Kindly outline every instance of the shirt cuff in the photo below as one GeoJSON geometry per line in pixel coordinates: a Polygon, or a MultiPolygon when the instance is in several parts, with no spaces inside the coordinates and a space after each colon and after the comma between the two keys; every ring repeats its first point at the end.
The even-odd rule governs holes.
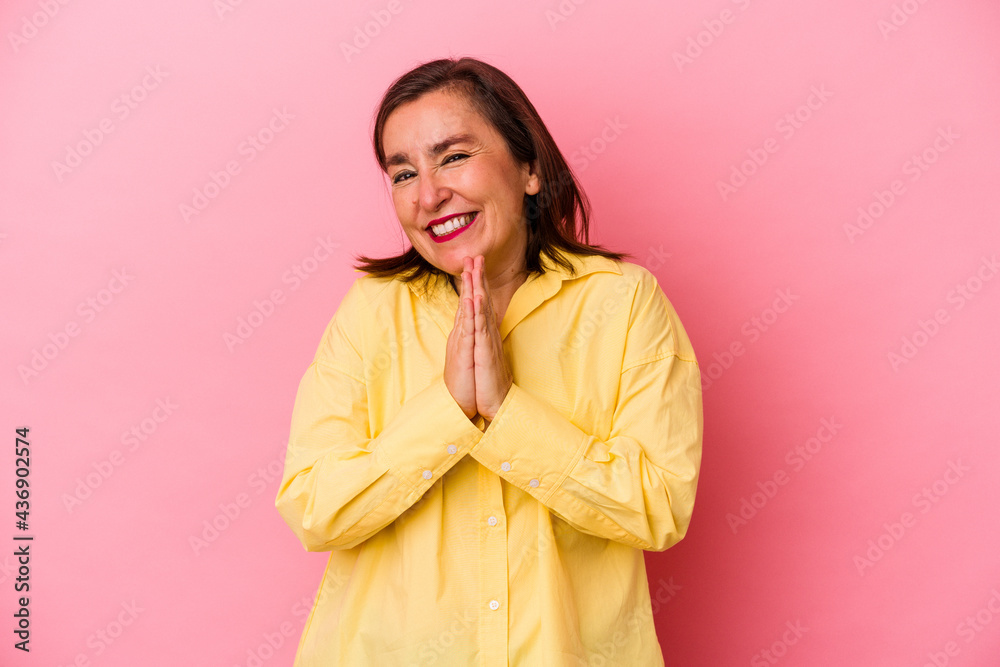
{"type": "Polygon", "coordinates": [[[544,504],[582,457],[591,437],[580,429],[549,405],[513,382],[507,395],[481,439],[471,449],[470,454],[482,464],[510,483],[525,491],[544,504]]]}
{"type": "Polygon", "coordinates": [[[443,380],[440,376],[426,388],[408,400],[380,434],[372,434],[381,442],[373,451],[379,461],[394,475],[421,495],[440,477],[472,449],[485,434],[465,414],[452,396],[443,380]]]}

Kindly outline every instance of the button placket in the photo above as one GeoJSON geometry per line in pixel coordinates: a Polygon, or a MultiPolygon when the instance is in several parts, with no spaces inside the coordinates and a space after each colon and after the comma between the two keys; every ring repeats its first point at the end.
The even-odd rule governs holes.
{"type": "Polygon", "coordinates": [[[485,466],[480,466],[478,479],[479,497],[478,509],[484,523],[478,528],[480,547],[480,590],[483,596],[480,603],[485,612],[481,619],[482,650],[484,655],[506,656],[508,648],[508,594],[509,548],[507,531],[500,526],[505,526],[503,490],[502,479],[485,466]]]}

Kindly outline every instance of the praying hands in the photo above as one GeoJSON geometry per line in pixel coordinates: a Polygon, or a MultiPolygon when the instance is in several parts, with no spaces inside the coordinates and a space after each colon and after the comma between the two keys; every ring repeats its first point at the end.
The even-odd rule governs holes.
{"type": "Polygon", "coordinates": [[[504,400],[513,382],[512,372],[503,350],[499,327],[483,265],[484,259],[481,254],[473,258],[465,257],[459,296],[459,306],[456,311],[454,326],[448,337],[444,373],[445,384],[466,415],[472,420],[478,412],[488,421],[492,421],[504,400]]]}

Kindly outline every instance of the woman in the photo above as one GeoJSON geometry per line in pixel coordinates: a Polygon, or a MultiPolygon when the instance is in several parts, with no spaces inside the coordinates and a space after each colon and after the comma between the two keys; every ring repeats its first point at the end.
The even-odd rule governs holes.
{"type": "Polygon", "coordinates": [[[587,242],[587,202],[553,140],[522,90],[504,73],[473,58],[428,62],[403,75],[386,91],[375,120],[372,145],[387,176],[396,213],[412,247],[396,258],[360,259],[363,275],[347,290],[298,389],[277,509],[308,550],[332,553],[298,648],[296,665],[663,665],[652,616],[643,550],[662,551],[684,537],[691,517],[701,456],[702,420],[699,372],[693,349],[676,314],[649,271],[587,242]]]}

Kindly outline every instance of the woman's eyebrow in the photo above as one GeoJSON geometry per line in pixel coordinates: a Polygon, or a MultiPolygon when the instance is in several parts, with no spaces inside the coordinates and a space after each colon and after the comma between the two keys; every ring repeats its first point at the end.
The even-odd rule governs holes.
{"type": "MultiPolygon", "coordinates": [[[[431,157],[435,158],[455,144],[466,142],[471,142],[473,139],[472,135],[466,134],[457,134],[449,137],[433,145],[428,152],[431,157]]],[[[386,163],[388,167],[406,163],[410,160],[405,153],[400,152],[394,154],[387,159],[386,163]]]]}

